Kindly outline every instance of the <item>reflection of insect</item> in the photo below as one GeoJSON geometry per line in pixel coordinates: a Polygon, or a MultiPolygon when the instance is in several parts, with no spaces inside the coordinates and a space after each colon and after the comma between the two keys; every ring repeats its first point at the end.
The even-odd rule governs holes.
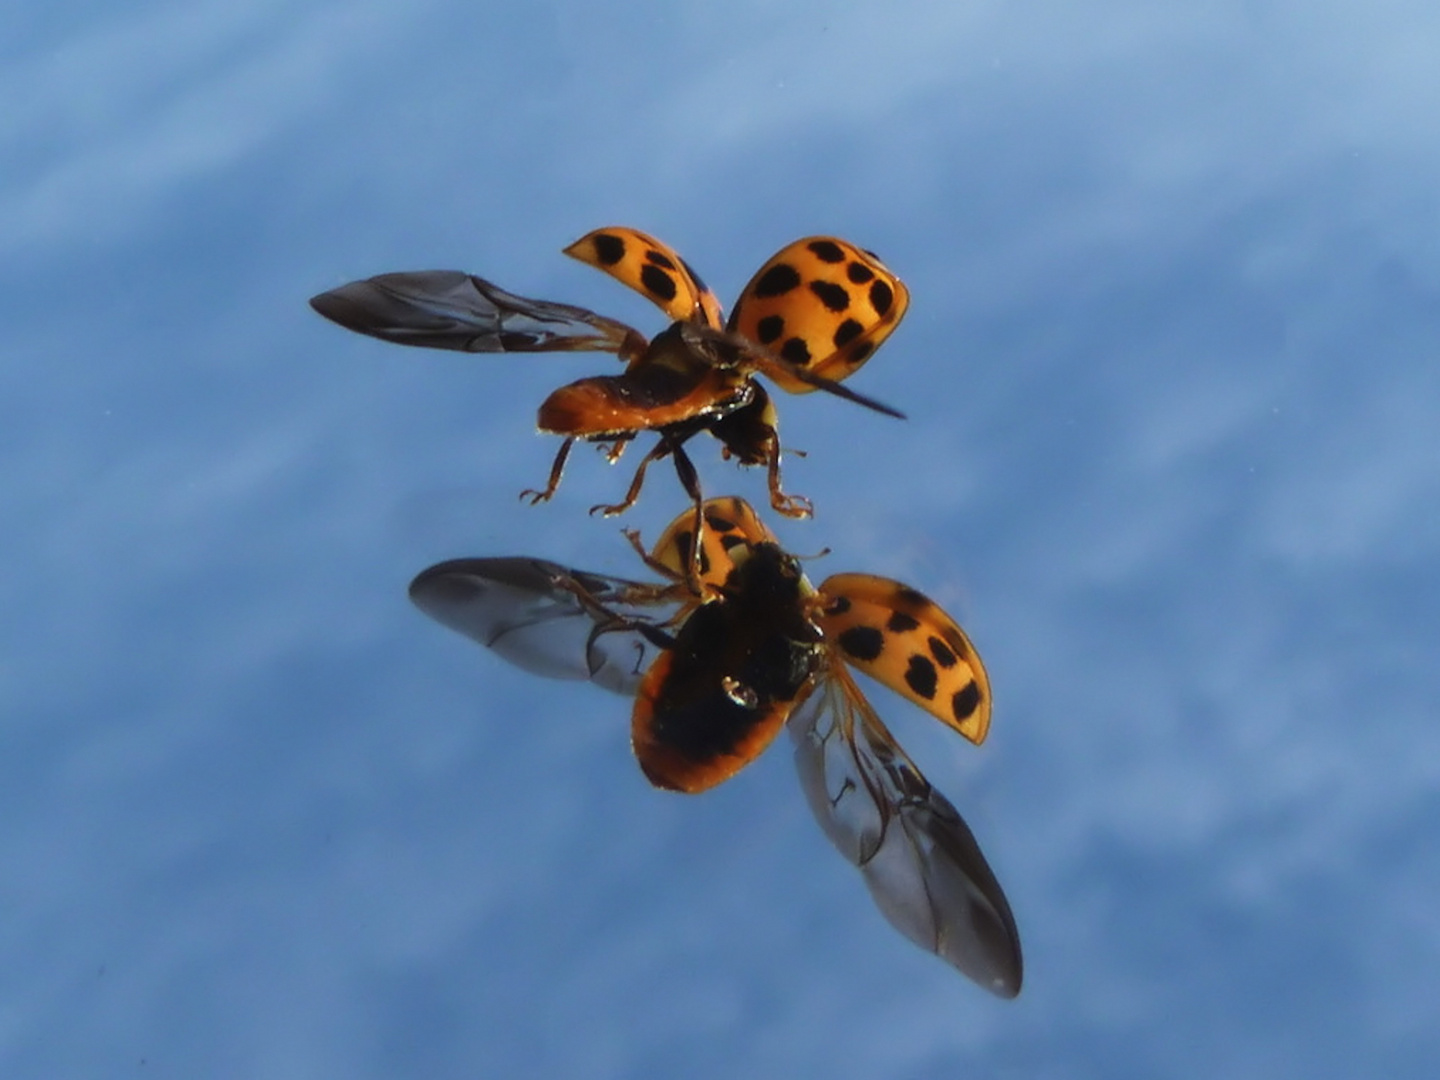
{"type": "Polygon", "coordinates": [[[352,330],[396,343],[481,353],[599,351],[615,353],[628,364],[623,374],[583,379],[554,391],[539,409],[539,429],[564,436],[544,490],[525,492],[535,502],[549,499],[558,487],[569,452],[577,438],[606,443],[612,463],[639,432],[656,431],[660,440],[641,462],[622,502],[593,508],[608,515],[624,512],[638,499],[649,463],[671,455],[683,485],[698,507],[701,500],[696,472],[682,445],[696,433],[707,430],[721,441],[724,457],[767,468],[772,507],[789,517],[809,516],[809,501],[782,493],[776,410],[754,375],[763,374],[791,393],[822,389],[893,416],[901,414],[840,385],[896,327],[908,305],[908,290],[875,256],[836,238],[813,237],[793,242],[768,261],[748,284],[724,325],[718,300],[672,248],[629,227],[592,231],[564,251],[601,269],[655,302],[675,322],[652,341],[619,322],[575,306],[515,296],[480,278],[457,271],[394,273],[354,282],[311,299],[318,313],[352,330]]]}
{"type": "Polygon", "coordinates": [[[1001,997],[1019,993],[1022,969],[1018,933],[1005,896],[970,831],[953,806],[931,787],[885,727],[847,669],[852,666],[916,703],[977,744],[986,737],[991,693],[982,663],[959,626],[927,597],[892,580],[865,574],[834,574],[816,590],[743,499],[729,498],[704,502],[705,528],[696,560],[690,514],[679,516],[644,560],[667,580],[649,584],[596,575],[529,558],[459,559],[428,568],[411,583],[411,597],[423,611],[527,670],[551,677],[589,679],[613,691],[635,695],[631,741],[643,771],[659,787],[697,793],[726,780],[759,754],[788,721],[800,777],[811,810],[836,847],[861,870],[879,908],[896,928],[1001,997]],[[700,565],[700,594],[691,591],[685,570],[695,560],[700,565]]]}

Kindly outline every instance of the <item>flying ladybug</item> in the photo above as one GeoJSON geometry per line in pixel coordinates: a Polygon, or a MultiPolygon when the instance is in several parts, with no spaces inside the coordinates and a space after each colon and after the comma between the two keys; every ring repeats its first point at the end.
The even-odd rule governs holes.
{"type": "Polygon", "coordinates": [[[626,533],[659,582],[638,582],[577,570],[536,558],[467,558],[440,563],[417,575],[409,595],[422,611],[522,668],[549,677],[587,680],[632,698],[631,743],[643,772],[657,787],[695,794],[731,778],[788,726],[804,796],[824,833],[863,876],[878,907],[897,930],[1000,997],[1015,997],[1022,983],[1019,935],[1008,903],[974,836],[952,804],[933,788],[895,740],[851,675],[858,670],[913,702],[977,745],[987,736],[991,707],[990,685],[977,653],[960,627],[929,598],[896,581],[868,574],[837,573],[815,588],[745,501],[726,497],[703,502],[704,529],[697,542],[690,513],[678,516],[648,553],[635,533],[626,533]],[[687,569],[699,561],[698,589],[687,569]]]}
{"type": "Polygon", "coordinates": [[[719,439],[724,457],[767,469],[771,506],[786,517],[810,516],[810,501],[782,492],[776,409],[755,375],[764,375],[792,394],[821,389],[901,419],[900,412],[842,386],[894,329],[908,308],[908,291],[874,254],[832,237],[811,237],[788,244],[755,273],[725,322],[718,299],[675,251],[658,240],[631,228],[594,230],[564,250],[566,254],[601,269],[657,304],[674,322],[651,341],[627,325],[579,307],[518,296],[476,276],[454,270],[382,274],[319,294],[309,302],[318,313],[348,329],[399,344],[481,353],[614,352],[627,365],[622,373],[582,379],[554,391],[539,408],[538,429],[564,437],[544,489],[522,492],[534,502],[548,500],[558,488],[569,453],[577,439],[602,443],[612,464],[639,433],[654,431],[659,440],[641,461],[621,502],[591,509],[609,516],[628,510],[639,497],[650,462],[669,456],[700,520],[701,486],[684,444],[702,430],[719,439]]]}

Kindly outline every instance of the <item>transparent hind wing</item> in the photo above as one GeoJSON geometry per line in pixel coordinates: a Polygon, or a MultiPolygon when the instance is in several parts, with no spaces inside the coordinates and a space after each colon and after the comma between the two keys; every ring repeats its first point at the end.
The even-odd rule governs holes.
{"type": "Polygon", "coordinates": [[[462,558],[441,563],[422,571],[412,582],[408,594],[418,608],[441,624],[477,642],[523,670],[550,678],[589,681],[624,696],[634,695],[644,673],[669,637],[662,627],[680,606],[672,586],[658,586],[574,570],[538,558],[462,558]]]}
{"type": "Polygon", "coordinates": [[[576,306],[518,296],[476,276],[457,271],[441,270],[384,274],[351,283],[313,297],[309,303],[319,314],[350,330],[399,344],[476,353],[518,353],[564,351],[592,351],[616,353],[627,360],[643,353],[647,343],[644,337],[627,325],[576,306]]]}
{"type": "Polygon", "coordinates": [[[718,329],[697,323],[682,326],[681,337],[691,357],[700,359],[712,367],[720,369],[742,369],[757,372],[770,378],[787,389],[797,385],[810,389],[820,389],[874,411],[899,419],[906,419],[905,414],[877,400],[845,387],[837,380],[821,373],[810,371],[736,332],[718,329]]]}
{"type": "Polygon", "coordinates": [[[806,799],[819,825],[839,851],[860,870],[877,906],[894,927],[921,947],[941,957],[977,983],[1001,997],[1015,997],[1022,983],[1022,962],[1018,932],[1007,901],[974,836],[949,800],[933,789],[889,733],[842,665],[835,660],[808,699],[793,713],[788,725],[795,746],[797,770],[806,799]]]}

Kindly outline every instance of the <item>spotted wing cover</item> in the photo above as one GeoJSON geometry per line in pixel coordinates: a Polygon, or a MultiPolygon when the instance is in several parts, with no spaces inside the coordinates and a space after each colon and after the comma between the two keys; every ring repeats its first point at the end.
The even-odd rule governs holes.
{"type": "MultiPolygon", "coordinates": [[[[728,328],[807,371],[838,382],[859,368],[898,325],[909,304],[908,289],[876,256],[835,237],[808,237],[788,245],[769,260],[748,283],[731,313],[728,328]]],[[[794,394],[817,388],[778,369],[765,371],[779,386],[794,394]]]]}
{"type": "MultiPolygon", "coordinates": [[[[738,547],[749,547],[762,542],[776,543],[776,539],[745,499],[731,496],[706,500],[702,506],[703,533],[698,563],[702,583],[722,586],[734,565],[733,551],[738,547]]],[[[650,558],[678,578],[687,574],[693,541],[694,514],[687,510],[670,524],[652,549],[650,558]]]]}
{"type": "Polygon", "coordinates": [[[421,571],[410,586],[409,595],[419,609],[447,627],[482,644],[521,669],[550,678],[590,681],[628,697],[639,688],[643,675],[661,649],[662,635],[647,635],[642,628],[655,627],[673,605],[667,588],[573,570],[538,558],[456,558],[421,571]]]}
{"type": "Polygon", "coordinates": [[[647,340],[627,325],[572,305],[526,298],[510,293],[481,278],[458,271],[423,271],[385,274],[351,283],[313,297],[309,303],[319,314],[348,329],[394,343],[476,353],[513,353],[559,351],[593,351],[617,353],[628,360],[646,350],[647,340]]]}
{"type": "Polygon", "coordinates": [[[920,706],[978,745],[986,737],[990,721],[991,693],[986,671],[965,633],[939,606],[916,590],[888,578],[854,573],[833,575],[819,587],[827,602],[816,617],[828,641],[834,644],[845,661],[920,706]]]}
{"type": "Polygon", "coordinates": [[[796,765],[807,801],[821,828],[844,857],[859,868],[878,908],[899,931],[999,997],[1012,998],[1021,990],[1023,967],[1018,931],[1006,897],[972,833],[951,803],[933,788],[895,742],[837,658],[813,694],[793,712],[787,725],[795,745],[796,765]]]}
{"type": "Polygon", "coordinates": [[[720,302],[695,272],[674,249],[648,234],[626,227],[608,227],[593,231],[564,249],[564,253],[604,271],[658,305],[673,320],[698,322],[717,329],[723,324],[720,302]]]}

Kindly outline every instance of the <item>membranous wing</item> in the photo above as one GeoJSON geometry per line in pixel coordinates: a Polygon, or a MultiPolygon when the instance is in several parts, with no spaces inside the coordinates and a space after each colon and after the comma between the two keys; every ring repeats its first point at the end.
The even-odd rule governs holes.
{"type": "Polygon", "coordinates": [[[550,678],[590,681],[619,694],[633,695],[656,654],[670,642],[664,625],[681,604],[674,586],[646,584],[571,569],[540,559],[521,557],[452,559],[424,570],[410,584],[409,595],[419,609],[442,624],[482,644],[521,669],[550,678]]]}
{"type": "Polygon", "coordinates": [[[1022,962],[1018,932],[1008,903],[973,834],[950,802],[934,789],[896,743],[839,661],[834,660],[810,697],[793,713],[788,725],[796,747],[796,762],[805,796],[819,824],[840,852],[860,869],[879,909],[898,930],[1000,997],[1015,997],[1022,983],[1022,962]]]}
{"type": "Polygon", "coordinates": [[[627,360],[643,353],[647,339],[626,325],[580,307],[518,296],[478,277],[459,271],[442,270],[384,274],[351,283],[313,297],[309,303],[319,314],[348,329],[394,343],[476,353],[518,353],[560,351],[593,351],[617,353],[627,360]]]}
{"type": "Polygon", "coordinates": [[[696,323],[686,323],[681,328],[681,337],[690,354],[711,367],[722,369],[745,367],[787,385],[802,385],[810,389],[819,389],[872,410],[899,419],[906,419],[905,414],[881,402],[852,390],[836,380],[810,371],[739,334],[696,323]]]}

